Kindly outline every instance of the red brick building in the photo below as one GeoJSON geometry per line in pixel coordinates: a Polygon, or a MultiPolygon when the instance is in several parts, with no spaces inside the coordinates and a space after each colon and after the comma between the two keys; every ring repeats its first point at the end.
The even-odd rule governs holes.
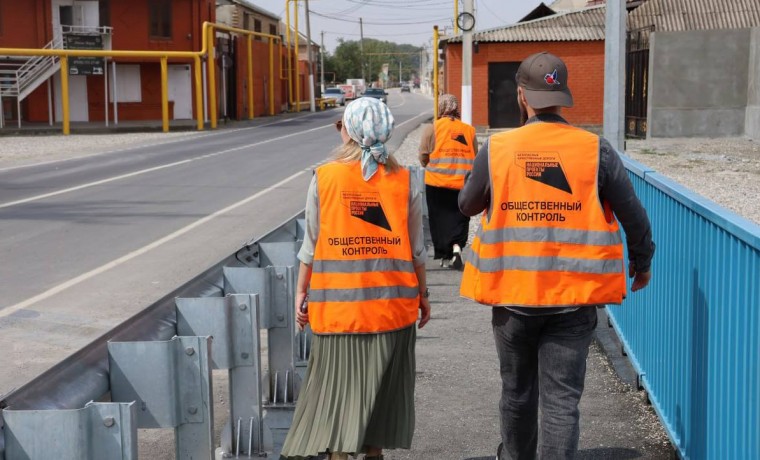
{"type": "MultiPolygon", "coordinates": [[[[202,22],[215,20],[215,0],[26,0],[22,1],[0,1],[0,47],[24,48],[63,47],[63,38],[71,35],[92,45],[115,50],[196,51],[202,48],[202,22]]],[[[91,66],[85,64],[77,68],[79,74],[70,76],[71,121],[104,121],[107,110],[109,119],[130,120],[161,119],[160,65],[157,59],[118,59],[91,66]]],[[[33,78],[24,78],[21,90],[14,89],[18,77],[17,69],[28,60],[0,56],[0,96],[3,100],[3,112],[6,122],[18,118],[19,98],[22,121],[47,122],[51,113],[54,121],[61,121],[60,65],[48,59],[37,63],[33,78]]],[[[195,117],[194,82],[191,62],[169,60],[169,77],[170,119],[191,119],[195,117]]]]}
{"type": "MultiPolygon", "coordinates": [[[[576,125],[597,126],[603,122],[605,8],[601,6],[555,14],[547,8],[549,16],[529,20],[505,27],[481,31],[473,34],[472,102],[473,110],[473,124],[478,127],[501,128],[519,126],[519,111],[516,100],[515,74],[520,62],[531,54],[542,51],[548,51],[562,58],[568,66],[570,87],[574,97],[574,107],[562,110],[568,121],[576,125]]],[[[443,74],[444,90],[461,98],[461,67],[462,55],[461,36],[443,38],[444,60],[443,74]]]]}

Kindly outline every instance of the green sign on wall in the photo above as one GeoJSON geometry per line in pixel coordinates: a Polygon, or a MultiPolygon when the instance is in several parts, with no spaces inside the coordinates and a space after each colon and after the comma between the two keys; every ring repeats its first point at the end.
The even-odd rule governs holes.
{"type": "MultiPolygon", "coordinates": [[[[105,64],[104,58],[92,57],[71,57],[69,60],[69,75],[103,75],[105,64]]],[[[64,49],[103,50],[103,45],[102,35],[64,34],[64,49]]]]}

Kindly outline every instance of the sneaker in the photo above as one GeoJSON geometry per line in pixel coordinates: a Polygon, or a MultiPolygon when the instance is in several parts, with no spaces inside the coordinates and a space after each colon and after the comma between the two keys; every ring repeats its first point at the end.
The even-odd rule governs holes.
{"type": "Polygon", "coordinates": [[[500,443],[497,449],[495,460],[501,460],[501,456],[503,449],[503,443],[500,443]]]}
{"type": "Polygon", "coordinates": [[[454,244],[453,249],[453,256],[451,260],[451,267],[457,270],[461,270],[463,266],[461,251],[459,244],[454,244]]]}

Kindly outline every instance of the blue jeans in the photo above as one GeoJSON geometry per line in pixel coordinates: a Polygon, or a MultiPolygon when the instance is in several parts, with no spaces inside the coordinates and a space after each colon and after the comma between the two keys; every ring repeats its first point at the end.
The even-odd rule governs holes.
{"type": "Polygon", "coordinates": [[[493,308],[492,325],[499,359],[502,382],[502,393],[500,402],[501,424],[501,436],[504,447],[500,460],[532,460],[538,457],[545,460],[573,459],[577,450],[579,437],[579,413],[578,406],[584,387],[588,350],[597,321],[596,307],[582,307],[570,313],[528,316],[515,313],[505,308],[493,308]],[[541,444],[538,446],[538,415],[539,403],[541,410],[541,444]]]}

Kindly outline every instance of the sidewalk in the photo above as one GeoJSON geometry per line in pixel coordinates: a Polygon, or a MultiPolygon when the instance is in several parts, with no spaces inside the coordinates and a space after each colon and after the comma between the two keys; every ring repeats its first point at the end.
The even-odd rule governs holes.
{"type": "MultiPolygon", "coordinates": [[[[412,450],[387,452],[386,459],[493,460],[499,440],[499,409],[500,384],[499,367],[490,323],[491,309],[459,297],[460,272],[441,268],[430,258],[428,262],[428,283],[431,293],[432,318],[427,326],[417,333],[416,429],[412,450]]],[[[581,402],[581,432],[578,459],[672,459],[672,448],[658,418],[646,401],[646,394],[635,389],[635,377],[627,360],[622,356],[612,329],[608,327],[604,310],[598,310],[600,315],[595,340],[592,344],[587,363],[586,387],[581,402]]],[[[421,127],[408,135],[394,155],[402,164],[415,165],[421,127]]]]}

